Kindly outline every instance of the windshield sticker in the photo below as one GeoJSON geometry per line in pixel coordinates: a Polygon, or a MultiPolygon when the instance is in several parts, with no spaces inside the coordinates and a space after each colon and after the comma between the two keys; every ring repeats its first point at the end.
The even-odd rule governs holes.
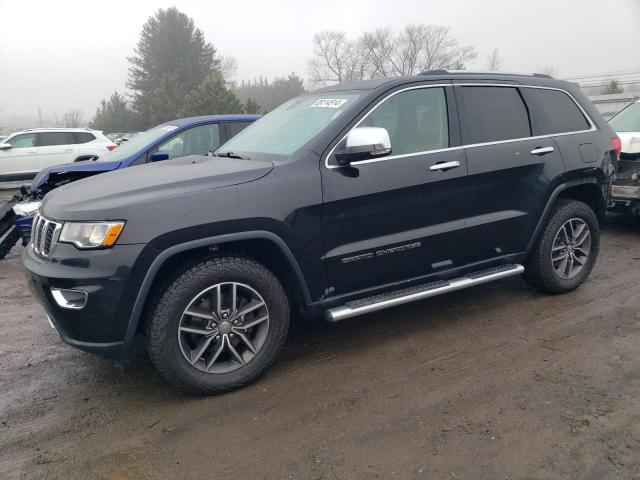
{"type": "Polygon", "coordinates": [[[178,128],[177,126],[169,125],[168,126],[164,126],[161,128],[168,131],[172,131],[178,128]]]}
{"type": "Polygon", "coordinates": [[[312,108],[338,108],[345,104],[349,100],[345,99],[319,99],[309,106],[312,108]]]}

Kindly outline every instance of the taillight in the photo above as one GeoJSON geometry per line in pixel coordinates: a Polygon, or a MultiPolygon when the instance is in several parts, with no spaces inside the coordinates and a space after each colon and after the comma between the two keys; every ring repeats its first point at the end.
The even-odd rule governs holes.
{"type": "Polygon", "coordinates": [[[116,147],[117,149],[117,145],[108,145],[107,147],[108,151],[111,151],[115,149],[116,147]]]}
{"type": "Polygon", "coordinates": [[[617,136],[611,139],[611,141],[616,155],[620,155],[622,147],[622,143],[620,138],[617,136]]]}

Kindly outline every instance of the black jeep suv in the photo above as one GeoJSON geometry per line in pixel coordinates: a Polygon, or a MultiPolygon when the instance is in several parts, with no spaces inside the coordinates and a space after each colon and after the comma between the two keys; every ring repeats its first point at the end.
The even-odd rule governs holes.
{"type": "Polygon", "coordinates": [[[124,361],[136,334],[144,334],[150,358],[161,375],[175,386],[202,393],[215,393],[250,383],[268,368],[284,344],[292,311],[297,318],[323,315],[332,322],[518,274],[540,290],[552,293],[570,292],[586,280],[598,256],[600,224],[604,216],[617,157],[614,132],[575,86],[540,75],[473,74],[438,71],[411,77],[368,81],[326,88],[290,100],[244,130],[216,151],[217,158],[193,156],[174,161],[138,166],[71,183],[48,193],[34,222],[32,241],[22,256],[32,288],[63,340],[74,347],[124,361]]]}

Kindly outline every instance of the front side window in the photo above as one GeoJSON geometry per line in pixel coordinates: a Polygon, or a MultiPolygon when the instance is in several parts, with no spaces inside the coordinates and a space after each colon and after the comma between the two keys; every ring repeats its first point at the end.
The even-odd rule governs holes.
{"type": "Polygon", "coordinates": [[[38,146],[49,146],[66,145],[71,143],[71,140],[66,132],[43,132],[38,134],[38,146]]]}
{"type": "Polygon", "coordinates": [[[35,132],[28,134],[23,134],[10,138],[7,142],[14,148],[30,148],[35,146],[36,136],[35,132]]]}
{"type": "Polygon", "coordinates": [[[248,152],[282,155],[289,155],[296,151],[325,129],[353,106],[364,91],[336,91],[304,95],[297,97],[286,102],[255,122],[223,145],[220,151],[237,153],[248,152]]]}
{"type": "Polygon", "coordinates": [[[207,155],[217,149],[220,144],[219,124],[210,124],[194,127],[186,130],[160,145],[156,150],[168,153],[171,159],[192,155],[207,155]]]}
{"type": "Polygon", "coordinates": [[[462,101],[465,107],[466,125],[464,138],[465,144],[473,144],[531,137],[530,119],[525,104],[517,89],[512,87],[495,87],[473,86],[471,87],[462,87],[462,101]]]}
{"type": "Polygon", "coordinates": [[[534,88],[522,88],[521,92],[528,106],[531,116],[533,135],[545,135],[589,130],[590,126],[587,120],[574,101],[565,92],[557,90],[534,88]]]}
{"type": "Polygon", "coordinates": [[[640,101],[625,108],[609,120],[611,127],[617,132],[640,132],[640,101]]]}
{"type": "Polygon", "coordinates": [[[250,122],[229,122],[225,124],[227,138],[230,139],[235,136],[252,123],[250,122]]]}
{"type": "Polygon", "coordinates": [[[449,136],[447,106],[444,88],[438,87],[409,90],[393,95],[378,106],[366,116],[359,126],[385,128],[389,134],[392,150],[392,155],[401,155],[440,149],[449,147],[449,136]]]}

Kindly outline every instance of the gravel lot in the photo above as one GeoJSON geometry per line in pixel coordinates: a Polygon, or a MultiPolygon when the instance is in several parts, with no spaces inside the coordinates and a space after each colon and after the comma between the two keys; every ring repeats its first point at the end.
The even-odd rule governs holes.
{"type": "Polygon", "coordinates": [[[159,381],[141,347],[132,366],[123,371],[109,362],[66,347],[49,326],[42,311],[25,288],[17,248],[0,265],[0,455],[0,478],[57,479],[237,478],[364,479],[386,478],[515,479],[640,479],[640,230],[631,219],[614,218],[604,235],[600,259],[590,279],[580,290],[559,297],[538,294],[516,278],[332,325],[319,322],[296,324],[279,363],[255,385],[223,396],[202,398],[181,394],[159,381]]]}

